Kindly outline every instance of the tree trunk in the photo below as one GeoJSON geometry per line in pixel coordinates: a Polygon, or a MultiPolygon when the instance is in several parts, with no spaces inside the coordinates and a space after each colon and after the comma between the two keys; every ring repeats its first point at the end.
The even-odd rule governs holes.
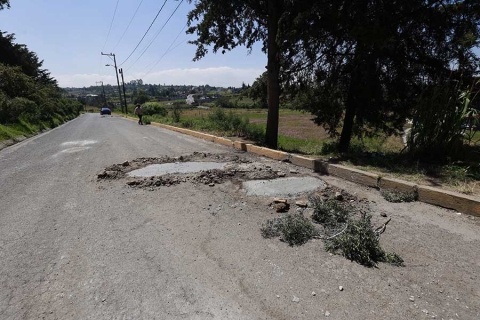
{"type": "Polygon", "coordinates": [[[356,111],[354,98],[353,97],[352,90],[353,84],[350,84],[349,95],[346,102],[346,109],[344,121],[338,148],[340,150],[338,151],[343,153],[348,151],[353,131],[354,120],[356,111]]]}
{"type": "Polygon", "coordinates": [[[276,149],[278,140],[279,112],[279,102],[280,88],[279,83],[280,61],[280,56],[279,47],[277,41],[278,24],[281,13],[281,1],[275,0],[268,0],[268,55],[267,72],[268,112],[265,142],[268,147],[276,149]]]}

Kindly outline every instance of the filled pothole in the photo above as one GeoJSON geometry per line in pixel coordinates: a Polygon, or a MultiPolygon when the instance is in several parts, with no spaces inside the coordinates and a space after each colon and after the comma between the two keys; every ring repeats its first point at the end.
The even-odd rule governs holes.
{"type": "Polygon", "coordinates": [[[97,176],[98,180],[113,180],[126,179],[126,184],[132,187],[154,189],[158,187],[175,185],[180,183],[189,182],[196,184],[202,184],[213,185],[222,183],[228,180],[239,183],[249,180],[274,179],[291,175],[298,175],[298,171],[291,169],[287,163],[265,163],[265,161],[255,161],[247,156],[232,154],[223,154],[193,153],[193,154],[176,157],[140,158],[107,167],[97,176]]]}
{"type": "Polygon", "coordinates": [[[149,165],[141,169],[138,169],[127,173],[128,176],[133,177],[145,177],[160,176],[168,174],[196,173],[202,171],[212,170],[217,169],[223,169],[228,163],[210,162],[174,162],[176,163],[155,164],[149,165]]]}
{"type": "Polygon", "coordinates": [[[273,196],[289,196],[302,193],[309,192],[320,189],[325,189],[327,186],[325,182],[317,178],[311,177],[285,177],[287,178],[282,178],[270,180],[258,180],[244,181],[243,186],[248,196],[264,196],[268,197],[273,196]]]}

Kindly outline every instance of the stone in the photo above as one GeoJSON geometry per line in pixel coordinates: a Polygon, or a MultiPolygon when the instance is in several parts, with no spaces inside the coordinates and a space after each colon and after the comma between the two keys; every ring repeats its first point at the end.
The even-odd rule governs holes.
{"type": "Polygon", "coordinates": [[[308,202],[305,200],[298,200],[300,201],[296,201],[296,204],[298,207],[305,208],[308,206],[308,202]]]}
{"type": "Polygon", "coordinates": [[[312,296],[316,296],[316,292],[312,291],[312,296]]]}
{"type": "Polygon", "coordinates": [[[288,200],[287,199],[279,198],[274,198],[273,202],[276,203],[286,203],[284,204],[288,203],[288,200]]]}
{"type": "Polygon", "coordinates": [[[336,192],[334,197],[335,199],[340,201],[343,200],[343,196],[340,192],[336,192]]]}
{"type": "Polygon", "coordinates": [[[410,296],[409,300],[412,302],[416,301],[415,300],[414,296],[410,296]]]}
{"type": "Polygon", "coordinates": [[[344,290],[343,286],[339,286],[339,291],[343,291],[344,290]]]}
{"type": "Polygon", "coordinates": [[[383,217],[387,217],[387,214],[384,212],[383,211],[380,215],[383,217]]]}
{"type": "Polygon", "coordinates": [[[330,316],[330,312],[328,311],[327,311],[324,313],[325,317],[329,317],[330,316]]]}
{"type": "Polygon", "coordinates": [[[290,170],[290,173],[295,174],[299,173],[298,172],[297,170],[290,170]]]}
{"type": "Polygon", "coordinates": [[[294,302],[298,303],[300,300],[298,297],[294,296],[293,297],[292,302],[294,302]]]}
{"type": "Polygon", "coordinates": [[[279,171],[278,173],[277,171],[277,176],[281,177],[285,177],[287,175],[283,172],[279,171]]]}
{"type": "Polygon", "coordinates": [[[214,183],[210,183],[209,186],[212,187],[216,185],[214,183]]]}
{"type": "Polygon", "coordinates": [[[288,203],[276,203],[275,205],[274,203],[274,207],[276,211],[277,212],[287,212],[289,210],[290,206],[288,203]]]}
{"type": "Polygon", "coordinates": [[[130,165],[129,161],[125,161],[122,163],[123,164],[121,165],[125,167],[130,165]]]}

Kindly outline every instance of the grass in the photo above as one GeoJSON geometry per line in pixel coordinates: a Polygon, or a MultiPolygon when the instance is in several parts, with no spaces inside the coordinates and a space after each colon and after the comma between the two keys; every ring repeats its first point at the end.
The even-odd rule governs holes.
{"type": "MultiPolygon", "coordinates": [[[[337,154],[336,149],[336,141],[328,136],[324,129],[314,124],[310,114],[290,109],[280,109],[278,148],[283,151],[307,155],[312,155],[325,160],[331,160],[360,169],[417,183],[441,187],[468,194],[480,194],[479,182],[480,178],[480,143],[467,147],[472,156],[463,162],[451,163],[447,165],[416,162],[412,162],[402,151],[404,147],[400,136],[386,136],[380,133],[365,137],[352,139],[350,151],[345,154],[337,154]]],[[[179,123],[175,123],[171,117],[160,117],[155,115],[149,120],[163,123],[170,124],[223,136],[239,136],[259,143],[263,142],[268,110],[264,109],[248,109],[244,108],[222,109],[225,114],[231,114],[239,116],[234,121],[241,119],[248,119],[248,125],[244,125],[244,129],[238,130],[239,126],[220,126],[209,118],[217,109],[182,108],[182,112],[179,123]]],[[[170,110],[173,106],[169,105],[165,107],[170,110]]],[[[476,134],[480,140],[480,133],[476,134]]]]}
{"type": "Polygon", "coordinates": [[[58,126],[64,122],[64,121],[73,119],[76,116],[66,116],[64,117],[58,114],[55,114],[50,121],[42,121],[37,124],[33,124],[21,119],[19,119],[17,123],[2,125],[0,123],[0,141],[10,140],[14,140],[21,136],[25,136],[28,137],[37,133],[44,129],[53,128],[58,126]]]}

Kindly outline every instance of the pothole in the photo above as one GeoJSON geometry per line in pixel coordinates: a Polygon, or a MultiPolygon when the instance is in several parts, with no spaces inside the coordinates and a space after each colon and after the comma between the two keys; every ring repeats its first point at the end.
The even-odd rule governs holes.
{"type": "Polygon", "coordinates": [[[325,189],[327,186],[325,182],[319,179],[312,177],[288,177],[286,178],[282,178],[271,180],[254,180],[243,182],[243,186],[248,196],[286,196],[309,192],[319,189],[325,189]]]}
{"type": "Polygon", "coordinates": [[[143,168],[132,171],[127,173],[128,176],[133,177],[143,177],[160,176],[168,174],[173,174],[196,173],[202,171],[217,169],[223,169],[228,163],[214,162],[175,162],[173,163],[155,164],[149,165],[143,168]]]}

